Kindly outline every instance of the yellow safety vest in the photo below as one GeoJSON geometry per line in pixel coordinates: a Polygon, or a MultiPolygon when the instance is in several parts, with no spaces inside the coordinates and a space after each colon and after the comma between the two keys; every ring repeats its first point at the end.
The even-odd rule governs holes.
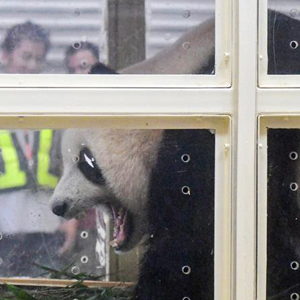
{"type": "MultiPolygon", "coordinates": [[[[2,156],[2,160],[4,165],[4,171],[2,174],[0,171],[0,190],[18,188],[25,187],[28,182],[28,176],[26,171],[22,170],[20,164],[20,158],[17,150],[14,144],[12,136],[10,132],[6,130],[0,130],[0,156],[2,156]]],[[[40,130],[39,146],[37,154],[37,162],[36,177],[37,183],[41,186],[45,186],[50,188],[54,188],[58,181],[58,177],[54,175],[49,173],[49,169],[51,164],[50,151],[52,146],[53,138],[53,130],[47,129],[40,130]]]]}

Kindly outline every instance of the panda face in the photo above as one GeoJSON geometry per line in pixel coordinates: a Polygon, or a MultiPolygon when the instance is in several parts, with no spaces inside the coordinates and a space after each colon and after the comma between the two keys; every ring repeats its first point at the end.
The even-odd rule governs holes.
{"type": "Polygon", "coordinates": [[[162,130],[126,130],[101,129],[97,130],[67,130],[63,137],[62,147],[64,170],[63,175],[51,199],[51,205],[54,213],[68,219],[78,217],[91,207],[96,206],[105,211],[111,218],[114,225],[113,240],[111,244],[117,252],[129,251],[141,240],[145,232],[146,225],[146,206],[149,187],[150,173],[156,162],[157,154],[162,137],[162,130]]]}
{"type": "MultiPolygon", "coordinates": [[[[114,227],[113,234],[113,239],[110,244],[118,251],[125,246],[128,242],[128,238],[131,234],[132,228],[132,221],[131,214],[128,209],[124,207],[115,199],[111,199],[111,201],[106,204],[102,204],[106,207],[106,212],[110,215],[113,222],[114,227]]],[[[78,168],[87,180],[101,187],[105,187],[105,180],[99,167],[89,148],[85,147],[79,152],[79,159],[77,163],[78,168]]]]}

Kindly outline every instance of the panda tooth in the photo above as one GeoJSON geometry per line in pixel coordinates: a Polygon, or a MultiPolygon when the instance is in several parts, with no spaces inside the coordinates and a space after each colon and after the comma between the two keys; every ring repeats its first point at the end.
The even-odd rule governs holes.
{"type": "Polygon", "coordinates": [[[115,226],[119,226],[118,227],[122,225],[123,221],[122,223],[122,218],[120,215],[116,220],[115,224],[117,225],[115,226]]]}
{"type": "Polygon", "coordinates": [[[119,245],[116,240],[112,240],[110,243],[110,245],[114,248],[118,247],[119,245]]]}

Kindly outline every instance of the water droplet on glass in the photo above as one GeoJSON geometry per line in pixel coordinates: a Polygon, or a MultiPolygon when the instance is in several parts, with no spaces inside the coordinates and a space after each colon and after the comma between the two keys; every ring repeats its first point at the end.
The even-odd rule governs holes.
{"type": "Polygon", "coordinates": [[[74,42],[73,44],[73,48],[76,49],[80,49],[81,47],[81,42],[74,42]]]}
{"type": "Polygon", "coordinates": [[[74,15],[77,17],[79,17],[81,13],[79,9],[75,9],[74,11],[74,15]]]}
{"type": "Polygon", "coordinates": [[[74,265],[71,269],[72,274],[77,275],[81,272],[80,271],[79,267],[75,266],[74,265]]]}
{"type": "Polygon", "coordinates": [[[186,275],[189,275],[191,273],[191,269],[190,266],[185,266],[182,268],[182,272],[186,275]]]}
{"type": "Polygon", "coordinates": [[[292,300],[299,300],[300,297],[298,293],[292,293],[290,297],[291,299],[292,300]]]}
{"type": "Polygon", "coordinates": [[[290,266],[292,270],[298,270],[299,268],[299,263],[296,261],[292,261],[294,262],[291,262],[290,266]]]}
{"type": "Polygon", "coordinates": [[[186,50],[190,49],[190,43],[188,42],[186,42],[182,44],[182,47],[186,50]]]}
{"type": "Polygon", "coordinates": [[[184,186],[184,188],[183,186],[181,190],[184,195],[191,195],[191,192],[189,187],[188,186],[184,186]]]}
{"type": "Polygon", "coordinates": [[[299,47],[299,43],[296,41],[291,41],[290,44],[291,49],[295,50],[296,49],[299,47]]]}
{"type": "Polygon", "coordinates": [[[182,14],[184,18],[189,18],[191,14],[189,10],[185,10],[182,14]]]}
{"type": "Polygon", "coordinates": [[[297,160],[299,156],[297,152],[293,151],[289,154],[289,158],[292,160],[297,160]]]}
{"type": "Polygon", "coordinates": [[[172,36],[170,33],[166,33],[164,37],[165,37],[165,40],[170,40],[172,36]]]}
{"type": "Polygon", "coordinates": [[[75,156],[72,158],[73,162],[74,163],[78,163],[79,161],[79,157],[77,156],[75,156]]]}
{"type": "Polygon", "coordinates": [[[88,238],[88,232],[86,231],[82,231],[81,234],[81,238],[85,239],[88,238]]]}
{"type": "Polygon", "coordinates": [[[184,163],[188,163],[190,160],[190,156],[187,154],[183,154],[181,157],[181,159],[184,163]]]}
{"type": "Polygon", "coordinates": [[[290,189],[295,192],[296,191],[298,190],[299,186],[297,183],[293,182],[290,184],[290,189]]]}
{"type": "Polygon", "coordinates": [[[81,258],[81,262],[84,264],[88,262],[88,257],[86,256],[82,256],[81,258]]]}
{"type": "Polygon", "coordinates": [[[294,18],[298,16],[299,15],[299,11],[296,9],[291,9],[290,12],[290,16],[294,18]]]}
{"type": "Polygon", "coordinates": [[[86,67],[87,65],[87,61],[86,60],[82,60],[81,62],[81,66],[86,67]]]}

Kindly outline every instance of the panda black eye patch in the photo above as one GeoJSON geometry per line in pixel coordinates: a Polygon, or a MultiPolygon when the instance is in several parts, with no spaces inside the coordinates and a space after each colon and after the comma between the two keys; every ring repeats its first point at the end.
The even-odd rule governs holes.
{"type": "Polygon", "coordinates": [[[101,171],[96,162],[91,152],[88,148],[83,148],[80,152],[79,156],[79,160],[77,164],[79,169],[86,178],[87,179],[97,185],[103,185],[105,182],[104,178],[101,171]]]}

